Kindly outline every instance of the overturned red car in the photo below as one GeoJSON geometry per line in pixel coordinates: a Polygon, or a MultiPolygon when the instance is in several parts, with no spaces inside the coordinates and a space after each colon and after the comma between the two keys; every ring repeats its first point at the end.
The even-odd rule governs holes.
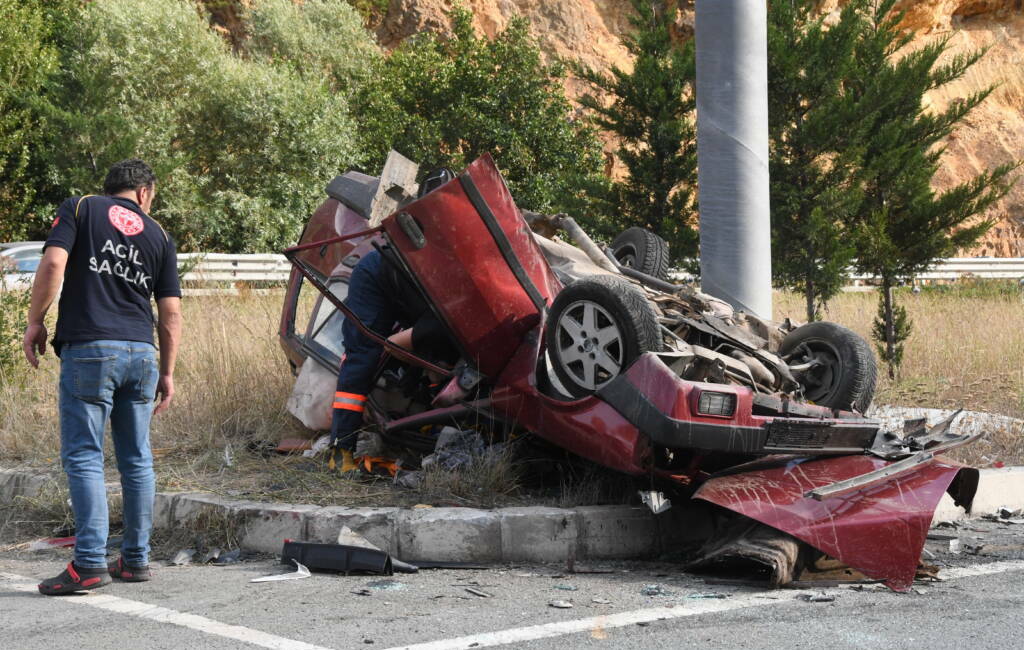
{"type": "Polygon", "coordinates": [[[445,327],[460,358],[454,365],[436,363],[427,351],[402,349],[356,321],[357,326],[385,347],[377,388],[368,398],[367,417],[382,433],[406,444],[424,443],[422,426],[484,417],[523,429],[607,468],[689,489],[693,497],[733,512],[732,521],[709,542],[697,563],[706,566],[740,557],[762,563],[777,585],[791,580],[802,564],[823,553],[901,591],[913,581],[932,515],[944,492],[969,510],[979,473],[936,455],[972,439],[950,434],[947,423],[930,429],[916,422],[900,433],[881,432],[877,422],[862,417],[873,396],[876,369],[870,347],[854,333],[832,323],[775,323],[732,311],[727,304],[661,277],[666,262],[655,238],[629,236],[618,249],[601,249],[569,218],[520,211],[490,156],[483,156],[452,181],[419,198],[385,169],[380,179],[353,172],[335,178],[297,245],[285,252],[294,265],[281,323],[281,343],[296,372],[335,373],[342,358],[341,321],[355,318],[344,302],[349,274],[364,254],[383,245],[445,327]],[[319,291],[307,328],[295,329],[300,293],[307,283],[319,291]],[[576,245],[551,236],[561,228],[576,245]]]}

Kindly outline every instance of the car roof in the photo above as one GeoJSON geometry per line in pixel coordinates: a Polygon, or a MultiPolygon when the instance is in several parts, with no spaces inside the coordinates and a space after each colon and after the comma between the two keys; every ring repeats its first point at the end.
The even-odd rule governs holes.
{"type": "Polygon", "coordinates": [[[15,248],[28,247],[34,246],[40,247],[46,243],[43,241],[21,241],[19,242],[12,242],[0,243],[0,250],[7,250],[15,248]]]}
{"type": "Polygon", "coordinates": [[[40,241],[38,242],[20,242],[0,243],[0,255],[9,256],[27,250],[36,250],[41,253],[45,242],[40,241]]]}

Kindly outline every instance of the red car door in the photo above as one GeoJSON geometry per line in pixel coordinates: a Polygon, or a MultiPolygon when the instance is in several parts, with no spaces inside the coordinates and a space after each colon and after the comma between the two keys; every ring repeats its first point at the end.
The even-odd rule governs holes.
{"type": "Polygon", "coordinates": [[[560,287],[514,202],[509,190],[490,156],[485,155],[473,163],[457,178],[385,219],[383,225],[390,240],[441,318],[447,325],[466,355],[485,376],[496,377],[520,345],[523,335],[534,327],[560,287]]]}

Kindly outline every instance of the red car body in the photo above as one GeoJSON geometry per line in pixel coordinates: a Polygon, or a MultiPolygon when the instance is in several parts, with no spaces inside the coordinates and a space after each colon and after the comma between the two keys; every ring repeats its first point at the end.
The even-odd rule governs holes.
{"type": "MultiPolygon", "coordinates": [[[[353,317],[330,287],[346,281],[357,259],[382,240],[388,241],[460,348],[472,381],[488,387],[487,397],[393,420],[376,415],[384,431],[402,430],[463,409],[488,410],[573,453],[617,471],[696,486],[694,496],[778,529],[902,591],[911,584],[933,512],[946,490],[968,509],[977,483],[977,472],[937,457],[876,479],[872,473],[894,464],[865,453],[878,428],[875,422],[828,409],[776,400],[765,415],[765,400],[746,387],[680,380],[653,352],[642,355],[625,372],[590,396],[572,400],[543,389],[544,328],[547,308],[562,287],[540,250],[489,155],[470,165],[460,177],[385,218],[378,229],[370,229],[365,215],[331,197],[314,214],[299,245],[285,252],[295,264],[281,324],[281,342],[294,366],[311,357],[333,370],[339,362],[314,330],[319,317],[321,329],[329,319],[315,315],[305,335],[294,330],[295,310],[303,277],[321,291],[315,311],[337,308],[339,317],[353,317]],[[737,406],[732,416],[702,415],[696,411],[699,393],[706,390],[734,393],[737,406]],[[819,500],[807,493],[867,473],[864,487],[819,500]],[[684,468],[658,467],[657,448],[687,450],[691,462],[684,468]],[[722,473],[722,456],[738,459],[722,473]],[[709,474],[701,458],[718,459],[709,474]]],[[[393,355],[415,365],[437,367],[391,344],[365,329],[393,355]]],[[[467,379],[465,374],[451,378],[453,384],[467,379]]]]}

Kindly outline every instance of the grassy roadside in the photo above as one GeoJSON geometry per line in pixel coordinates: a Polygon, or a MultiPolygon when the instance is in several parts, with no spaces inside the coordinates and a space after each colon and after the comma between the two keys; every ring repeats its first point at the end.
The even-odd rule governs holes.
{"type": "MultiPolygon", "coordinates": [[[[289,435],[305,435],[284,408],[293,381],[276,336],[282,293],[264,295],[190,297],[184,302],[185,333],[176,380],[178,393],[171,411],[154,421],[153,434],[160,489],[208,491],[232,497],[359,505],[431,503],[435,505],[517,505],[526,498],[552,505],[605,502],[628,497],[629,485],[609,485],[609,476],[569,477],[542,496],[521,494],[514,475],[498,477],[483,469],[458,477],[434,476],[417,492],[394,491],[386,481],[363,483],[339,480],[326,474],[318,462],[298,457],[263,457],[248,450],[289,435]]],[[[983,291],[968,287],[901,296],[915,324],[900,381],[881,376],[875,403],[980,410],[1024,418],[1024,302],[1016,291],[983,291]]],[[[24,370],[0,377],[0,458],[3,464],[56,468],[59,445],[56,416],[57,361],[50,353],[38,371],[24,370]]],[[[996,461],[1015,464],[1024,462],[1022,431],[1001,431],[961,451],[959,458],[984,466],[996,461]]],[[[847,293],[836,299],[826,317],[867,336],[875,313],[875,293],[847,293]]],[[[802,299],[795,294],[776,294],[776,317],[802,313],[802,299]]],[[[54,522],[63,516],[55,510],[45,516],[54,522]]],[[[112,453],[107,460],[114,479],[112,453]]]]}

